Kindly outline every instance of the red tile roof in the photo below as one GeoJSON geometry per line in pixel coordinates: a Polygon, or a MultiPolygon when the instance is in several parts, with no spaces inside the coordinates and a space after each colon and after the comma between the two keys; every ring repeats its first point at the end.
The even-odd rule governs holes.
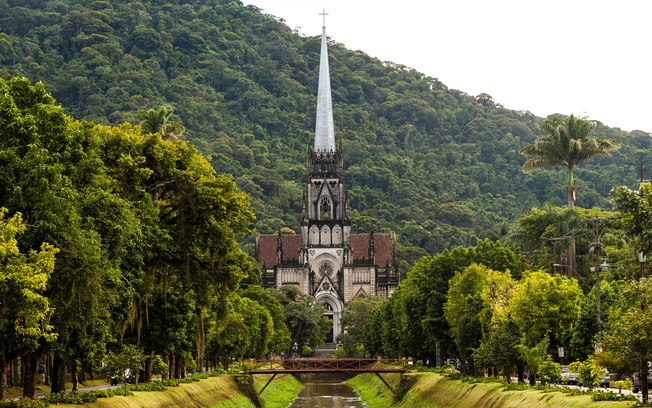
{"type": "MultiPolygon", "coordinates": [[[[277,265],[278,235],[261,235],[258,240],[257,251],[257,259],[259,263],[269,269],[277,265]]],[[[389,263],[390,265],[394,263],[393,254],[394,254],[393,241],[391,234],[374,234],[375,262],[377,266],[383,267],[389,263]]],[[[299,258],[299,253],[302,243],[301,235],[295,234],[282,234],[281,236],[283,251],[283,261],[297,261],[299,258]]],[[[365,260],[369,259],[369,234],[352,234],[350,238],[354,261],[365,260]]]]}
{"type": "MultiPolygon", "coordinates": [[[[278,239],[278,235],[274,234],[272,235],[261,235],[258,240],[257,260],[261,265],[265,265],[266,268],[272,268],[277,265],[278,239]]],[[[282,256],[283,260],[290,260],[297,261],[299,258],[299,251],[301,247],[301,236],[296,234],[282,234],[281,236],[283,252],[282,256]]]]}

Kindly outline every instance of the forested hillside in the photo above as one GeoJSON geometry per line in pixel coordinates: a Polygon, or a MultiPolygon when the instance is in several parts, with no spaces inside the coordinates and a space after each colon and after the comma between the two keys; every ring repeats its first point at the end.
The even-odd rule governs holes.
{"type": "MultiPolygon", "coordinates": [[[[319,38],[298,35],[276,18],[233,0],[104,1],[100,0],[0,0],[0,67],[3,76],[20,75],[42,82],[75,118],[113,124],[129,121],[136,124],[138,111],[167,104],[175,108],[173,117],[187,128],[184,136],[211,158],[215,169],[233,176],[240,188],[251,195],[259,232],[269,233],[283,226],[298,228],[308,143],[312,141],[318,70],[319,38]]],[[[432,253],[457,245],[474,243],[476,237],[501,237],[516,217],[546,202],[561,205],[565,202],[565,174],[563,169],[539,170],[527,176],[520,170],[525,159],[519,151],[541,134],[536,124],[541,120],[532,114],[505,109],[488,95],[471,96],[397,63],[384,62],[334,42],[329,47],[336,137],[342,137],[346,177],[354,226],[357,230],[395,230],[412,259],[425,252],[432,253]]],[[[608,193],[615,184],[637,185],[638,168],[651,153],[650,134],[639,131],[628,133],[599,125],[594,134],[617,140],[623,147],[610,157],[599,157],[576,169],[579,207],[609,207],[608,193]]]]}

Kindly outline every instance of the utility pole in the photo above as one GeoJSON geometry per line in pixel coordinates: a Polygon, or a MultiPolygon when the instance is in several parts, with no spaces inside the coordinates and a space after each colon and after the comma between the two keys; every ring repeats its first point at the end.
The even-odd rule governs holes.
{"type": "Polygon", "coordinates": [[[590,270],[596,273],[596,314],[597,336],[597,340],[596,347],[600,347],[601,339],[602,322],[601,315],[601,283],[600,274],[603,268],[607,267],[606,261],[602,262],[602,256],[603,250],[600,239],[600,223],[608,221],[611,218],[595,218],[595,219],[586,220],[592,222],[592,227],[595,237],[595,241],[590,245],[591,251],[594,257],[594,265],[590,270]]]}

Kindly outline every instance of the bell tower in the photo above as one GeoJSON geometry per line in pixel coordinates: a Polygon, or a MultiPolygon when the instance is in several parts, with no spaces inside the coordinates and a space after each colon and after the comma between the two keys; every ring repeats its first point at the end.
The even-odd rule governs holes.
{"type": "MultiPolygon", "coordinates": [[[[347,204],[344,183],[341,145],[336,147],[335,138],[325,21],[322,30],[319,76],[314,145],[308,147],[308,171],[303,205],[302,230],[302,251],[309,278],[308,285],[310,294],[316,297],[318,301],[324,304],[327,316],[333,319],[333,330],[335,337],[340,333],[339,319],[344,308],[345,267],[350,259],[350,232],[351,228],[347,213],[347,204]]],[[[326,12],[320,13],[325,19],[326,12]]]]}
{"type": "MultiPolygon", "coordinates": [[[[332,248],[336,247],[343,249],[349,245],[350,229],[350,224],[347,213],[347,205],[343,174],[343,162],[341,146],[336,146],[335,139],[327,44],[325,23],[322,29],[320,63],[314,145],[308,147],[308,171],[306,183],[306,193],[304,194],[302,227],[303,243],[304,248],[332,248]]],[[[320,13],[325,18],[326,13],[320,13]]]]}

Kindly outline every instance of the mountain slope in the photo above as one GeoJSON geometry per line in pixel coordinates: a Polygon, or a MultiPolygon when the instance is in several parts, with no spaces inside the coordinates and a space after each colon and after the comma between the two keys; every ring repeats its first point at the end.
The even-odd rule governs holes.
{"type": "MultiPolygon", "coordinates": [[[[175,108],[174,117],[185,125],[188,139],[203,152],[212,156],[216,170],[232,174],[241,188],[251,194],[259,231],[267,234],[283,226],[298,227],[305,174],[306,148],[313,136],[320,39],[298,35],[274,17],[237,1],[219,0],[156,1],[0,0],[0,67],[5,75],[22,75],[44,83],[72,116],[104,123],[136,122],[137,111],[167,103],[175,108]]],[[[354,226],[359,230],[396,230],[409,258],[441,249],[471,242],[477,237],[500,237],[515,217],[545,202],[563,205],[565,176],[562,169],[541,170],[529,175],[522,174],[520,149],[540,135],[535,115],[504,109],[488,95],[471,96],[448,88],[438,80],[397,64],[381,61],[333,42],[329,48],[336,134],[343,140],[345,171],[354,226]]],[[[607,195],[614,184],[635,185],[639,167],[650,154],[650,135],[598,126],[596,135],[612,137],[624,146],[611,158],[598,158],[577,169],[578,206],[609,206],[607,195]]]]}

